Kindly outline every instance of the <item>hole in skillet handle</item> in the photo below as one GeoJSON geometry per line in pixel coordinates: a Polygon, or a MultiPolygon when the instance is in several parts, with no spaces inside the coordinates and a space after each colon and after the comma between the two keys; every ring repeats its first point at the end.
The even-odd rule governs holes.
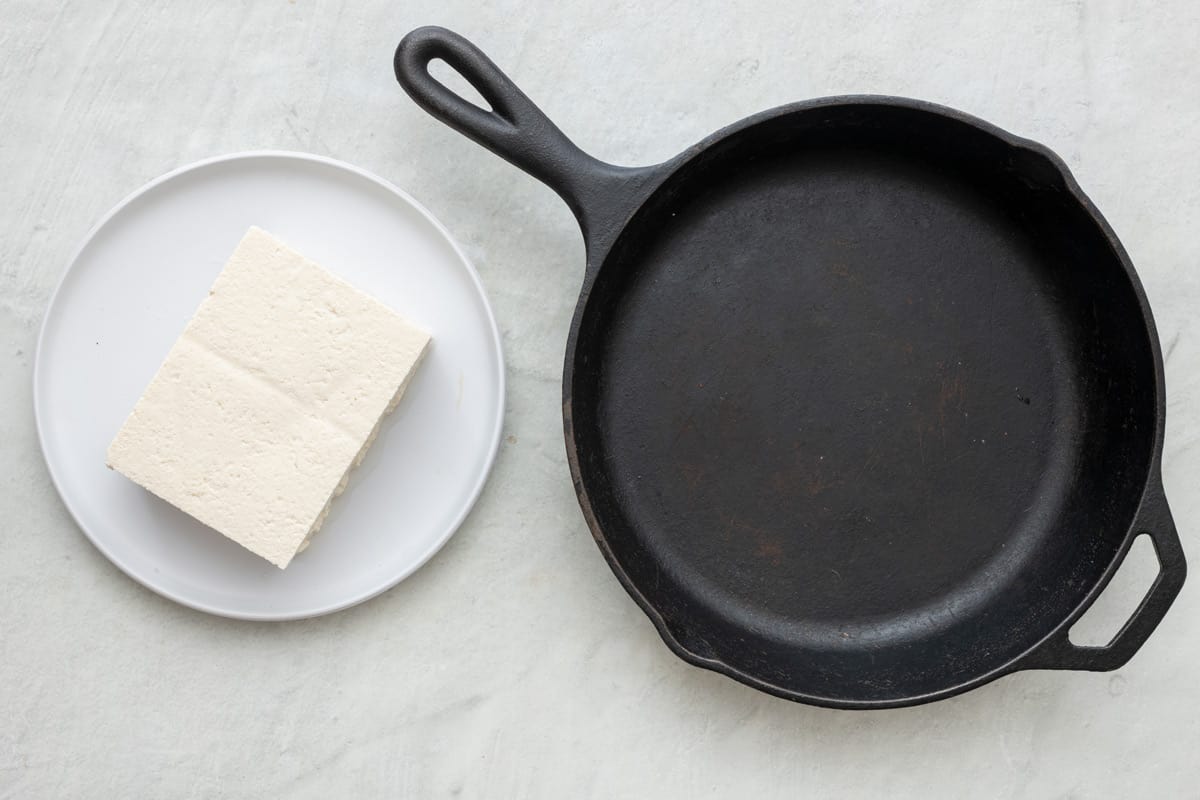
{"type": "Polygon", "coordinates": [[[430,76],[450,92],[458,96],[487,113],[495,113],[495,110],[487,100],[466,78],[443,59],[435,58],[429,64],[428,68],[430,76]]]}
{"type": "MultiPolygon", "coordinates": [[[[1134,612],[1108,643],[1101,646],[1074,644],[1069,636],[1075,621],[1061,627],[1018,661],[1013,669],[1064,669],[1094,671],[1107,671],[1117,669],[1129,661],[1159,624],[1179,593],[1186,578],[1187,568],[1179,537],[1163,492],[1160,476],[1155,478],[1143,497],[1142,504],[1131,528],[1141,535],[1131,540],[1119,554],[1110,570],[1110,579],[1120,568],[1136,539],[1147,539],[1152,544],[1157,563],[1157,575],[1134,612]]],[[[1098,597],[1098,593],[1088,604],[1089,609],[1098,597]]],[[[1100,614],[1107,615],[1103,607],[1100,614]]],[[[1136,568],[1130,578],[1137,574],[1136,568]]]]}
{"type": "Polygon", "coordinates": [[[1143,598],[1147,595],[1161,568],[1152,541],[1148,534],[1143,533],[1137,536],[1113,578],[1095,601],[1070,629],[1069,640],[1073,645],[1081,647],[1106,647],[1114,641],[1126,621],[1130,619],[1143,598]]]}

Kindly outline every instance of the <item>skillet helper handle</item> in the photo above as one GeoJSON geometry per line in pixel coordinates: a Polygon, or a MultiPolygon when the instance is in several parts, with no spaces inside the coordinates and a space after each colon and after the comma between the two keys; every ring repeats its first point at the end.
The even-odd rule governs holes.
{"type": "MultiPolygon", "coordinates": [[[[1070,626],[1064,626],[1024,658],[1018,669],[1063,669],[1097,671],[1115,670],[1128,662],[1159,624],[1182,588],[1187,572],[1186,562],[1179,537],[1161,487],[1161,480],[1156,480],[1155,487],[1147,493],[1134,523],[1135,532],[1148,534],[1152,540],[1159,565],[1158,576],[1131,617],[1106,646],[1081,646],[1071,643],[1068,636],[1070,626]]],[[[1127,547],[1119,556],[1118,569],[1128,552],[1127,547]]]]}
{"type": "Polygon", "coordinates": [[[512,81],[478,48],[460,35],[436,25],[414,29],[402,39],[395,53],[394,68],[397,80],[410,97],[429,114],[547,184],[564,198],[578,217],[581,190],[586,191],[586,181],[596,174],[618,169],[593,158],[574,145],[512,81]],[[440,58],[468,81],[492,107],[486,110],[454,93],[430,74],[429,64],[440,58]]]}

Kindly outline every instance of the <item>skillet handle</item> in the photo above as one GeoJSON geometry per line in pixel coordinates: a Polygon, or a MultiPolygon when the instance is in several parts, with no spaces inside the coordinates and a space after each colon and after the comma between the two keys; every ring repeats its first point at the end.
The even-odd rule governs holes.
{"type": "Polygon", "coordinates": [[[455,33],[435,25],[414,29],[403,38],[395,52],[394,67],[397,80],[412,99],[429,114],[547,184],[564,199],[581,222],[594,215],[597,196],[607,194],[599,189],[611,181],[618,182],[639,170],[617,167],[590,157],[570,141],[510,79],[470,41],[455,33]],[[488,111],[454,93],[430,74],[429,64],[439,58],[465,78],[492,107],[488,111]]]}
{"type": "MultiPolygon", "coordinates": [[[[1123,666],[1139,649],[1161,621],[1182,588],[1187,570],[1182,546],[1161,486],[1161,479],[1155,479],[1154,487],[1147,492],[1134,523],[1135,532],[1146,532],[1152,540],[1159,565],[1158,576],[1131,617],[1106,646],[1081,646],[1071,643],[1068,636],[1070,625],[1064,626],[1025,657],[1017,669],[1065,669],[1095,671],[1109,671],[1123,666]]],[[[1128,552],[1128,543],[1118,556],[1113,572],[1118,568],[1128,552]]]]}

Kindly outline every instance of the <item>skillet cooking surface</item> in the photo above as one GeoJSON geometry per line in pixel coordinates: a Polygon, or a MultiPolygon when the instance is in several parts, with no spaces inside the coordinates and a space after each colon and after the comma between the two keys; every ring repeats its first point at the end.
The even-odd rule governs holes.
{"type": "Polygon", "coordinates": [[[1030,185],[992,167],[996,160],[962,149],[956,122],[884,108],[804,114],[752,127],[666,184],[634,220],[597,276],[581,325],[573,386],[576,443],[596,516],[618,561],[686,648],[756,675],[775,674],[836,696],[897,686],[928,691],[1002,665],[1036,643],[1073,610],[1115,556],[1136,508],[1152,451],[1154,408],[1152,354],[1136,337],[1106,321],[1139,316],[1137,298],[1099,231],[1069,203],[1047,162],[1046,183],[1030,185]]]}

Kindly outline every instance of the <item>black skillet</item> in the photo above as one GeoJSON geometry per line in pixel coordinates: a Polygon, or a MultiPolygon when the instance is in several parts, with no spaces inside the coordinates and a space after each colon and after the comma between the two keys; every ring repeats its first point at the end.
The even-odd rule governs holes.
{"type": "Polygon", "coordinates": [[[588,263],[566,350],[563,407],[568,460],[584,515],[612,570],[679,657],[779,696],[825,706],[860,708],[908,705],[943,698],[1022,669],[1115,670],[1132,656],[1156,627],[1182,586],[1187,569],[1160,477],[1165,404],[1161,353],[1146,298],[1122,246],[1057,155],[953,109],[892,97],[832,97],[776,108],[733,124],[664,164],[642,168],[613,167],[579,151],[473,44],[445,29],[426,26],[403,38],[394,66],[402,87],[426,111],[549,185],[566,201],[583,227],[588,263]],[[1151,536],[1160,564],[1158,578],[1130,620],[1106,647],[1074,646],[1067,631],[1109,581],[1136,535],[1151,536]],[[492,106],[486,111],[453,94],[428,73],[439,58],[463,75],[492,106]]]}

